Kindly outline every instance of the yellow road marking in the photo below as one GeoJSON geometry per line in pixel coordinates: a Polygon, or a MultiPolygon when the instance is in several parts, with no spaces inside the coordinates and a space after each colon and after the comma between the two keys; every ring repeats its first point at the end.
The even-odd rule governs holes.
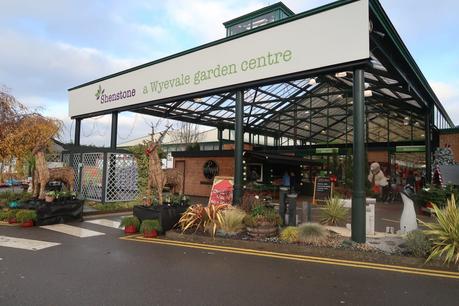
{"type": "Polygon", "coordinates": [[[346,260],[328,258],[302,255],[291,254],[274,252],[239,248],[214,245],[210,245],[195,243],[170,240],[160,239],[153,239],[143,238],[142,235],[120,237],[120,239],[149,243],[183,247],[216,251],[265,257],[294,260],[297,261],[310,262],[333,265],[388,271],[411,274],[431,276],[448,278],[459,279],[459,273],[455,272],[429,269],[415,268],[402,266],[381,264],[366,262],[346,260]]]}

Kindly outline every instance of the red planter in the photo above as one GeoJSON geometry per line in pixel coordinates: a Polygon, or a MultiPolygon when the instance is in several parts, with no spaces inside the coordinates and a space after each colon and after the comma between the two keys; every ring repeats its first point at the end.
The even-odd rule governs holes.
{"type": "Polygon", "coordinates": [[[16,224],[17,222],[18,221],[14,218],[10,219],[8,219],[8,223],[11,224],[16,224]]]}
{"type": "Polygon", "coordinates": [[[144,237],[147,238],[155,238],[159,235],[157,235],[157,231],[155,230],[151,230],[153,231],[144,231],[144,237]]]}
{"type": "Polygon", "coordinates": [[[21,227],[25,228],[29,227],[33,227],[34,223],[33,225],[33,220],[28,220],[26,221],[21,223],[21,227]]]}
{"type": "Polygon", "coordinates": [[[130,235],[128,234],[133,234],[137,233],[137,227],[134,225],[128,225],[130,226],[126,226],[124,229],[125,234],[130,235]]]}

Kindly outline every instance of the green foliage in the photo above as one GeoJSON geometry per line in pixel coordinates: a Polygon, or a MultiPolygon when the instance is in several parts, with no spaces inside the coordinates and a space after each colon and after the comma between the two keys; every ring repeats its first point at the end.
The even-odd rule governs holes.
{"type": "Polygon", "coordinates": [[[220,227],[221,232],[222,232],[227,235],[234,235],[242,231],[245,227],[243,221],[246,215],[246,213],[242,210],[238,208],[231,208],[223,211],[222,216],[220,227]]]}
{"type": "Polygon", "coordinates": [[[102,211],[116,211],[121,210],[132,209],[135,205],[139,205],[139,201],[130,201],[128,202],[118,202],[104,203],[106,204],[95,202],[87,202],[87,205],[97,210],[102,211]]]}
{"type": "Polygon", "coordinates": [[[266,223],[271,223],[274,225],[280,225],[281,221],[280,217],[273,207],[269,207],[264,205],[256,205],[251,209],[250,214],[245,217],[243,223],[250,227],[256,227],[258,224],[268,222],[266,223]]]}
{"type": "Polygon", "coordinates": [[[16,220],[21,223],[31,220],[33,221],[37,219],[37,216],[35,210],[26,210],[20,209],[16,214],[16,220]]]}
{"type": "Polygon", "coordinates": [[[441,208],[445,207],[449,198],[453,195],[457,198],[459,197],[458,190],[451,185],[448,185],[444,188],[433,186],[428,187],[430,188],[424,188],[417,194],[416,198],[416,202],[418,206],[426,206],[426,204],[430,202],[435,204],[441,208]]]}
{"type": "Polygon", "coordinates": [[[58,197],[56,196],[60,193],[56,191],[48,191],[47,193],[46,191],[46,196],[53,197],[58,197]]]}
{"type": "Polygon", "coordinates": [[[289,243],[293,243],[298,242],[299,237],[299,231],[297,227],[292,226],[288,226],[281,232],[280,237],[281,240],[289,243]]]}
{"type": "Polygon", "coordinates": [[[324,208],[321,212],[321,216],[320,223],[323,224],[331,225],[335,226],[346,221],[348,216],[348,209],[343,206],[340,198],[335,195],[327,200],[324,208]]]}
{"type": "MultiPolygon", "coordinates": [[[[174,205],[178,206],[183,204],[187,204],[189,202],[189,198],[184,195],[174,194],[172,194],[170,198],[170,201],[172,205],[174,205]]],[[[153,205],[155,205],[155,201],[153,201],[153,205]]],[[[157,206],[159,203],[158,201],[158,203],[157,206]]],[[[154,198],[153,200],[155,200],[154,198]]]]}
{"type": "Polygon", "coordinates": [[[71,198],[76,197],[76,193],[75,192],[67,191],[60,191],[62,192],[57,192],[56,194],[56,198],[59,199],[67,199],[71,198]]]}
{"type": "Polygon", "coordinates": [[[9,213],[10,212],[1,210],[0,213],[0,221],[7,221],[9,218],[9,213]]]}
{"type": "Polygon", "coordinates": [[[123,217],[120,223],[120,228],[134,225],[137,228],[135,229],[139,229],[140,224],[140,220],[137,217],[133,216],[129,216],[127,217],[123,217]]]}
{"type": "Polygon", "coordinates": [[[459,211],[457,207],[454,195],[452,195],[450,200],[447,201],[446,207],[442,209],[434,204],[433,208],[435,215],[436,222],[432,223],[427,223],[420,220],[421,223],[429,229],[423,231],[429,238],[432,243],[432,250],[430,256],[426,259],[428,261],[434,258],[443,258],[445,263],[449,263],[454,262],[456,265],[459,261],[459,211]]]}
{"type": "MultiPolygon", "coordinates": [[[[133,146],[128,149],[134,156],[136,158],[138,175],[138,184],[141,194],[145,192],[148,180],[148,166],[149,160],[146,151],[148,147],[148,141],[142,142],[144,143],[133,146]]],[[[158,150],[158,154],[160,159],[167,157],[165,153],[159,146],[158,150]]]]}
{"type": "Polygon", "coordinates": [[[32,194],[27,192],[20,192],[6,191],[0,193],[0,201],[4,201],[8,203],[8,202],[15,201],[27,201],[31,199],[32,198],[32,194]]]}
{"type": "Polygon", "coordinates": [[[155,219],[150,219],[152,220],[146,220],[142,221],[140,228],[140,232],[150,232],[154,230],[159,231],[161,231],[162,230],[159,220],[155,219]]]}
{"type": "Polygon", "coordinates": [[[432,246],[432,244],[429,239],[426,235],[422,230],[416,230],[408,233],[406,237],[406,245],[409,252],[418,257],[428,257],[426,256],[430,253],[432,246]]]}
{"type": "Polygon", "coordinates": [[[298,228],[298,240],[301,242],[309,244],[315,244],[319,243],[323,241],[327,238],[327,231],[322,225],[314,223],[302,223],[298,228]]]}
{"type": "Polygon", "coordinates": [[[19,210],[17,209],[9,209],[11,210],[7,211],[8,217],[8,219],[14,219],[16,218],[16,214],[17,214],[19,210]]]}

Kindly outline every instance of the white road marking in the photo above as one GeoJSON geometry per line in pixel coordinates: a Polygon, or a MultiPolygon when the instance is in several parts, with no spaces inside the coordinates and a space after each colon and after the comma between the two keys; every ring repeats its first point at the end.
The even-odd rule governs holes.
{"type": "Polygon", "coordinates": [[[55,224],[53,225],[41,226],[41,228],[47,229],[58,232],[70,235],[81,238],[105,235],[105,233],[103,233],[86,229],[78,227],[68,225],[64,224],[55,224]]]}
{"type": "Polygon", "coordinates": [[[55,246],[60,245],[60,243],[58,243],[43,241],[27,239],[19,238],[4,236],[0,236],[0,246],[7,247],[16,248],[36,251],[34,250],[39,250],[55,246]]]}
{"type": "Polygon", "coordinates": [[[122,229],[118,227],[121,225],[119,221],[115,221],[107,219],[98,219],[94,220],[84,221],[90,223],[104,226],[119,229],[122,229]]]}

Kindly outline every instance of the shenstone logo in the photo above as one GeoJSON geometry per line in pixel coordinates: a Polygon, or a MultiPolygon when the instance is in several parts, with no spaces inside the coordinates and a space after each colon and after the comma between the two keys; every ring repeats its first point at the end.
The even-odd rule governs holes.
{"type": "Polygon", "coordinates": [[[124,91],[121,90],[118,92],[106,95],[105,93],[105,89],[102,89],[101,85],[100,84],[95,94],[96,100],[100,100],[101,105],[102,104],[110,102],[114,102],[120,100],[128,98],[133,97],[137,94],[135,89],[124,90],[124,91]]]}

